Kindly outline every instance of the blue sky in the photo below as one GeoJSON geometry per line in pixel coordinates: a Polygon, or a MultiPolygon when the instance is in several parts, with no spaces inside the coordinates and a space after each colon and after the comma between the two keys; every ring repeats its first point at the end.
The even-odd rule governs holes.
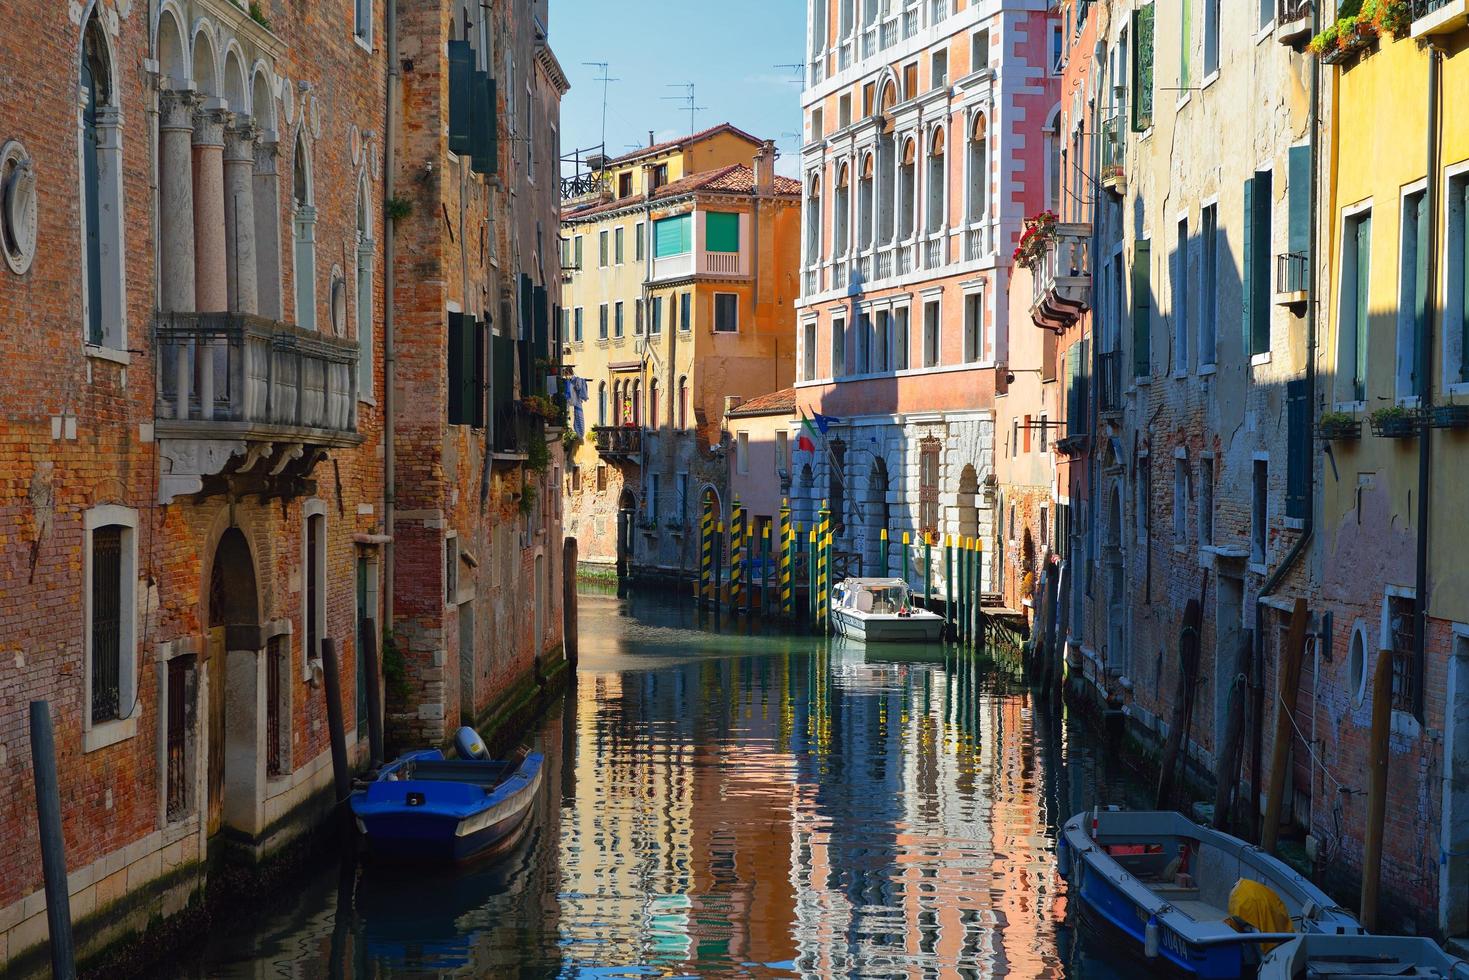
{"type": "Polygon", "coordinates": [[[687,89],[672,86],[693,81],[698,106],[694,124],[699,130],[726,120],[758,137],[776,139],[782,155],[777,168],[784,174],[797,173],[796,136],[801,124],[799,74],[793,69],[774,66],[800,62],[805,42],[805,1],[797,0],[549,0],[550,44],[573,86],[561,107],[561,142],[563,154],[601,142],[602,98],[601,70],[584,62],[607,62],[614,82],[607,86],[606,144],[613,157],[647,142],[649,129],[659,141],[688,133],[690,121],[687,105],[664,97],[683,97],[687,89]]]}

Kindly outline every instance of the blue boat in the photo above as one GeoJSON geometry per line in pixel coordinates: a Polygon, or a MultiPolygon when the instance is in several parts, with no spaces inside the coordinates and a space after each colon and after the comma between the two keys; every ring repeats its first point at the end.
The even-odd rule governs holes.
{"type": "Polygon", "coordinates": [[[411,752],[383,768],[365,789],[353,794],[351,806],[359,830],[373,856],[396,860],[457,862],[482,857],[512,844],[532,810],[541,782],[544,757],[539,753],[528,753],[520,762],[485,760],[483,744],[475,733],[465,728],[457,737],[461,758],[448,760],[438,748],[411,752]]]}
{"type": "Polygon", "coordinates": [[[1082,915],[1090,925],[1119,939],[1131,952],[1174,974],[1211,980],[1252,975],[1265,950],[1306,933],[1351,936],[1365,932],[1355,918],[1290,867],[1241,840],[1197,823],[1176,812],[1107,810],[1082,813],[1066,822],[1058,849],[1058,863],[1082,915]],[[1292,931],[1263,932],[1229,913],[1230,896],[1241,881],[1257,882],[1275,894],[1287,913],[1292,931]]]}

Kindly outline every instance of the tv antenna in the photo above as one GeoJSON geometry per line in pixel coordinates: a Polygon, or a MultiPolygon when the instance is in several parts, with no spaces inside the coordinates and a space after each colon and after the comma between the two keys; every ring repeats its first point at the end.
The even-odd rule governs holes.
{"type": "Polygon", "coordinates": [[[600,68],[601,76],[593,80],[603,83],[603,91],[601,125],[601,143],[605,148],[606,138],[606,118],[608,102],[608,87],[610,83],[620,81],[620,79],[608,77],[609,64],[605,62],[583,62],[584,66],[600,68]]]}
{"type": "Polygon", "coordinates": [[[689,134],[693,134],[697,129],[695,120],[697,111],[705,110],[707,107],[697,105],[695,82],[689,82],[684,83],[669,83],[664,86],[685,89],[687,94],[676,96],[669,96],[661,97],[665,100],[675,101],[684,103],[690,114],[690,121],[689,134]]]}
{"type": "Polygon", "coordinates": [[[778,69],[784,69],[789,70],[793,73],[794,77],[788,81],[794,84],[803,84],[806,67],[805,63],[790,63],[788,64],[778,64],[771,67],[778,69]]]}

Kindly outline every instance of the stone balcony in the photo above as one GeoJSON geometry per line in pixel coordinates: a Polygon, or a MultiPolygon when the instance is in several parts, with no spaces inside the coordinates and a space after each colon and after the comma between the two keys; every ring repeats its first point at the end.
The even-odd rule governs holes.
{"type": "Polygon", "coordinates": [[[594,443],[598,454],[605,459],[635,462],[641,457],[642,444],[642,430],[636,427],[598,426],[593,428],[594,443]]]}
{"type": "Polygon", "coordinates": [[[1055,226],[1054,238],[1046,246],[1043,256],[1032,269],[1033,274],[1034,296],[1031,311],[1033,320],[1038,326],[1059,330],[1070,326],[1091,307],[1092,273],[1090,258],[1091,225],[1084,223],[1060,223],[1055,226]]]}
{"type": "Polygon", "coordinates": [[[358,345],[355,341],[324,335],[288,324],[244,314],[161,314],[155,328],[158,364],[154,427],[163,463],[158,495],[162,504],[182,495],[227,493],[289,498],[309,491],[311,471],[330,449],[354,446],[362,441],[356,430],[358,345]]]}

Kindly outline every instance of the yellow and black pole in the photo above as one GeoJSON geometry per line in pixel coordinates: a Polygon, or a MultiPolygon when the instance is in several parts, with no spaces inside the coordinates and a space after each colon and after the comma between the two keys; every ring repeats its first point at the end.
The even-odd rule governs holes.
{"type": "Polygon", "coordinates": [[[955,612],[955,591],[952,535],[946,534],[944,544],[946,571],[945,577],[946,595],[946,601],[945,616],[948,627],[951,631],[955,628],[956,619],[955,612]]]}
{"type": "Polygon", "coordinates": [[[702,505],[701,522],[701,559],[699,589],[699,599],[701,603],[711,603],[713,599],[713,565],[714,519],[711,500],[707,496],[702,505]]]}
{"type": "Polygon", "coordinates": [[[791,513],[788,499],[783,499],[779,517],[780,555],[779,560],[780,612],[783,617],[788,618],[792,616],[794,611],[793,552],[794,540],[792,532],[791,513]]]}
{"type": "Polygon", "coordinates": [[[816,540],[817,575],[816,613],[818,622],[829,625],[829,597],[831,569],[830,565],[831,515],[827,502],[823,500],[818,516],[816,540]]]}
{"type": "Polygon", "coordinates": [[[739,614],[742,602],[744,567],[744,511],[737,497],[732,505],[730,528],[730,607],[732,613],[739,614]]]}
{"type": "Polygon", "coordinates": [[[716,521],[715,526],[713,549],[713,582],[712,605],[717,613],[722,607],[723,599],[723,545],[724,529],[722,521],[716,521]]]}
{"type": "Polygon", "coordinates": [[[902,538],[902,560],[901,564],[902,572],[902,579],[906,587],[910,580],[910,533],[904,530],[902,538]]]}
{"type": "Polygon", "coordinates": [[[880,530],[879,549],[879,558],[880,564],[879,577],[888,577],[890,567],[889,556],[889,530],[885,527],[880,530]]]}
{"type": "Polygon", "coordinates": [[[816,604],[818,571],[816,554],[817,531],[815,525],[807,532],[805,538],[808,587],[808,621],[814,626],[817,622],[817,608],[816,604]]]}

